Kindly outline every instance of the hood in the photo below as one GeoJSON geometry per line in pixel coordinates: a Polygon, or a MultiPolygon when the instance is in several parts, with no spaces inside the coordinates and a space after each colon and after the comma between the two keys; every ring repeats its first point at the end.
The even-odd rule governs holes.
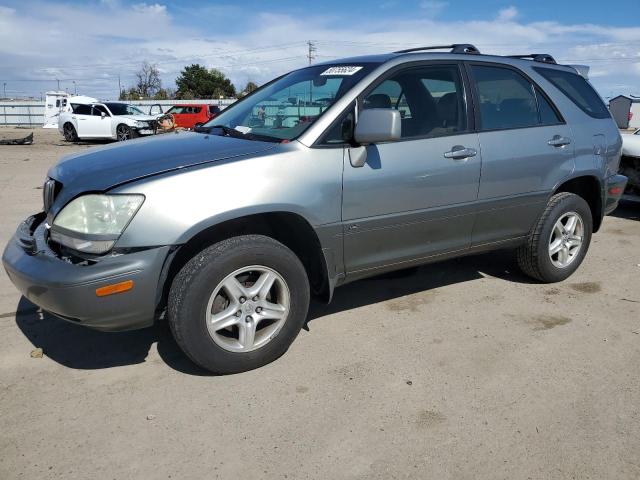
{"type": "Polygon", "coordinates": [[[188,132],[166,134],[94,148],[87,151],[64,158],[47,172],[49,177],[62,183],[62,189],[58,195],[52,209],[53,215],[71,199],[84,192],[106,191],[118,185],[146,177],[178,169],[259,153],[276,148],[279,144],[188,132]]]}
{"type": "Polygon", "coordinates": [[[157,116],[145,115],[119,115],[114,118],[125,118],[136,121],[150,121],[154,120],[158,117],[157,116]]]}

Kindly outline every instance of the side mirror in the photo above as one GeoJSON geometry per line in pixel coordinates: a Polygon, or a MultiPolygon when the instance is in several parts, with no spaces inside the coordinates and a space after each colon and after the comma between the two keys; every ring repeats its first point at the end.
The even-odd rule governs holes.
{"type": "Polygon", "coordinates": [[[361,111],[355,129],[354,138],[357,143],[366,145],[367,144],[399,140],[401,137],[401,116],[399,111],[392,109],[366,109],[361,111]]]}
{"type": "Polygon", "coordinates": [[[105,112],[101,112],[101,118],[105,118],[106,117],[106,113],[105,112]]]}

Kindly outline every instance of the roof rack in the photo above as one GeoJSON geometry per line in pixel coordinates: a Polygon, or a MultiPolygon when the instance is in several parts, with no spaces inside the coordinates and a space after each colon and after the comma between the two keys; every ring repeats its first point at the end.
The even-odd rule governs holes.
{"type": "Polygon", "coordinates": [[[557,63],[555,59],[551,55],[547,54],[526,54],[524,55],[509,55],[508,58],[521,59],[530,59],[537,62],[553,64],[557,63]]]}
{"type": "Polygon", "coordinates": [[[474,45],[470,44],[451,44],[453,45],[435,46],[431,46],[419,47],[401,50],[392,53],[408,53],[428,50],[432,50],[451,49],[450,52],[451,53],[480,54],[480,52],[474,45]]]}

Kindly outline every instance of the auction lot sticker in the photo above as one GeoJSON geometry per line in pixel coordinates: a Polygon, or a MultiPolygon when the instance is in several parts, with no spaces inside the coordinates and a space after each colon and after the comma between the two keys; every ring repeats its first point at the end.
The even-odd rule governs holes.
{"type": "Polygon", "coordinates": [[[320,74],[323,76],[333,75],[336,76],[349,76],[354,74],[363,68],[362,66],[335,66],[329,68],[320,74]]]}

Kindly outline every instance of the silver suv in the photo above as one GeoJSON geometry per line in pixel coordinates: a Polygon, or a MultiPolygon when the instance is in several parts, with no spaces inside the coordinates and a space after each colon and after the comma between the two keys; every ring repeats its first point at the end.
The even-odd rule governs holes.
{"type": "Polygon", "coordinates": [[[585,78],[574,67],[557,65],[548,54],[509,57],[482,55],[472,45],[452,45],[449,52],[433,52],[434,47],[335,61],[303,68],[277,78],[231,106],[197,132],[172,133],[91,150],[64,159],[50,170],[44,188],[44,211],[26,219],[8,245],[2,259],[11,280],[29,300],[63,319],[101,330],[146,328],[165,312],[177,343],[196,364],[218,373],[237,372],[259,367],[283,354],[304,325],[311,295],[328,302],[337,286],[369,276],[462,255],[501,248],[516,248],[522,271],[541,282],[561,282],[578,268],[605,214],[615,209],[627,179],[617,174],[622,140],[606,107],[585,78]]]}

